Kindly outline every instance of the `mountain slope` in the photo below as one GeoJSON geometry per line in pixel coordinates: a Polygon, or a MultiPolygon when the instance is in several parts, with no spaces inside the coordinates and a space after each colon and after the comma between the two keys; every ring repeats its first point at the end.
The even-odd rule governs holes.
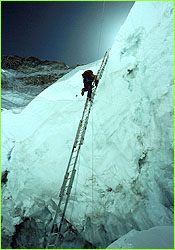
{"type": "Polygon", "coordinates": [[[70,67],[64,64],[63,62],[43,60],[33,57],[22,58],[18,56],[2,56],[1,63],[2,70],[1,71],[1,104],[2,110],[7,109],[14,113],[18,113],[22,111],[35,97],[45,89],[55,82],[78,65],[70,67]]]}

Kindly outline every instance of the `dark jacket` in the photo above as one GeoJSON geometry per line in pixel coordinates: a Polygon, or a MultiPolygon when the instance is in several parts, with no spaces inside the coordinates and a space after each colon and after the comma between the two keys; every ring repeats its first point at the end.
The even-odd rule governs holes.
{"type": "Polygon", "coordinates": [[[97,87],[98,81],[97,76],[93,74],[94,73],[90,70],[85,71],[82,75],[83,77],[83,80],[85,88],[86,88],[87,84],[88,85],[92,86],[92,83],[95,78],[95,84],[97,87]]]}

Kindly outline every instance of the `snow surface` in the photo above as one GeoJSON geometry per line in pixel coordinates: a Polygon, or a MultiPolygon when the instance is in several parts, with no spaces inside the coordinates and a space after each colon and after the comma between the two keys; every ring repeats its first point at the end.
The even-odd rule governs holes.
{"type": "MultiPolygon", "coordinates": [[[[174,71],[173,60],[173,2],[140,1],[135,3],[125,23],[121,28],[111,49],[108,62],[98,88],[94,104],[92,109],[84,143],[81,150],[76,178],[71,195],[66,217],[86,240],[101,248],[105,248],[111,242],[132,230],[143,230],[158,226],[168,226],[173,225],[173,96],[174,71]]],[[[80,95],[82,84],[82,79],[81,75],[85,69],[92,69],[96,74],[101,61],[97,61],[89,65],[79,67],[69,73],[39,95],[19,114],[12,114],[3,110],[2,117],[2,171],[8,170],[8,181],[2,190],[2,211],[3,219],[2,223],[3,231],[6,235],[14,235],[15,225],[21,223],[24,217],[32,217],[38,222],[42,221],[47,225],[49,220],[54,214],[59,192],[70,154],[77,128],[83,109],[85,98],[80,95]]]]}
{"type": "Polygon", "coordinates": [[[118,240],[113,243],[109,246],[108,245],[107,249],[174,249],[174,243],[173,238],[174,234],[174,230],[173,226],[160,226],[158,227],[154,227],[148,230],[144,230],[140,232],[139,232],[135,230],[130,231],[129,233],[123,236],[118,240]]]}

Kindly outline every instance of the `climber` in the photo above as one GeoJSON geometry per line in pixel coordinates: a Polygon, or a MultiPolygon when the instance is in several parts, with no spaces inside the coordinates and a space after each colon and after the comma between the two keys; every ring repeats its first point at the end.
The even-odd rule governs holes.
{"type": "Polygon", "coordinates": [[[91,97],[92,89],[94,86],[93,87],[92,83],[95,79],[95,86],[97,87],[99,81],[98,80],[96,75],[94,75],[92,70],[86,70],[82,75],[84,84],[84,88],[82,88],[81,93],[82,97],[84,94],[84,92],[88,91],[87,98],[88,96],[89,101],[91,101],[91,97]]]}

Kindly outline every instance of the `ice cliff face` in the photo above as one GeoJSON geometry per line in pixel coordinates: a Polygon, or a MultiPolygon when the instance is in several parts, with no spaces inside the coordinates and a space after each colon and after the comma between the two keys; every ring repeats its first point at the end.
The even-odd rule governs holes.
{"type": "MultiPolygon", "coordinates": [[[[115,43],[111,49],[108,62],[98,88],[83,146],[81,152],[77,168],[77,174],[71,195],[66,217],[77,231],[65,233],[65,248],[76,247],[78,237],[80,247],[91,247],[90,243],[95,247],[105,248],[110,243],[133,229],[140,230],[148,229],[154,226],[173,225],[173,76],[173,2],[136,2],[124,24],[118,34],[115,43]]],[[[90,68],[96,73],[100,65],[99,61],[90,65],[79,67],[64,76],[57,82],[39,95],[18,115],[2,112],[2,140],[3,144],[2,161],[2,170],[4,174],[4,181],[2,189],[2,216],[3,244],[9,244],[11,240],[15,246],[27,246],[31,243],[33,248],[43,247],[45,234],[49,228],[49,221],[54,214],[60,189],[78,124],[83,108],[85,98],[80,96],[80,91],[82,84],[81,74],[85,69],[90,68]],[[22,228],[36,228],[38,243],[34,243],[29,240],[21,241],[18,232],[22,228]]]]}

